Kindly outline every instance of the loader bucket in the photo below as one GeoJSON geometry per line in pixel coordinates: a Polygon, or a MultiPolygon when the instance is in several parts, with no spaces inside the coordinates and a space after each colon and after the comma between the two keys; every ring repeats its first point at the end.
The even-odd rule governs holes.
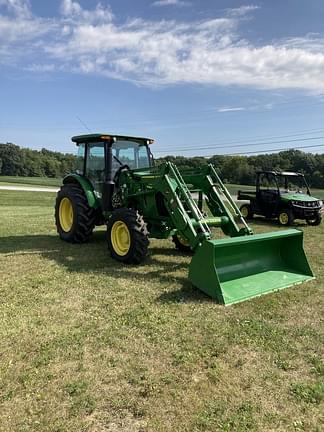
{"type": "Polygon", "coordinates": [[[282,289],[313,279],[314,277],[303,249],[303,232],[293,229],[283,231],[261,234],[250,235],[227,239],[204,241],[193,256],[189,269],[189,279],[195,286],[221,303],[227,305],[240,302],[251,298],[282,289]]]}

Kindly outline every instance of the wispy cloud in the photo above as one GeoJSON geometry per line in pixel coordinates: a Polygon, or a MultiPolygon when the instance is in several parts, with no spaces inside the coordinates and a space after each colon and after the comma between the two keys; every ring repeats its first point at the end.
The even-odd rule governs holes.
{"type": "Polygon", "coordinates": [[[241,17],[247,14],[260,8],[259,6],[255,5],[243,5],[237,8],[226,9],[226,11],[229,16],[240,17],[241,17]]]}
{"type": "Polygon", "coordinates": [[[217,109],[217,112],[221,113],[228,112],[244,111],[247,109],[243,107],[222,107],[217,109]]]}
{"type": "Polygon", "coordinates": [[[282,39],[260,46],[242,37],[240,33],[240,23],[258,7],[251,5],[225,11],[224,16],[200,21],[187,22],[167,21],[150,21],[135,17],[123,23],[116,20],[111,9],[99,3],[92,9],[84,9],[78,1],[66,0],[61,1],[60,17],[46,19],[33,15],[28,0],[0,0],[0,63],[13,65],[18,68],[33,71],[64,71],[70,73],[97,74],[115,79],[130,81],[138,85],[157,86],[184,84],[193,84],[221,86],[249,86],[254,88],[271,89],[300,88],[316,92],[324,90],[324,40],[323,35],[308,34],[303,37],[282,39]]]}
{"type": "Polygon", "coordinates": [[[162,7],[165,6],[179,6],[177,7],[189,6],[191,3],[189,1],[179,0],[157,0],[152,3],[152,6],[162,7]]]}

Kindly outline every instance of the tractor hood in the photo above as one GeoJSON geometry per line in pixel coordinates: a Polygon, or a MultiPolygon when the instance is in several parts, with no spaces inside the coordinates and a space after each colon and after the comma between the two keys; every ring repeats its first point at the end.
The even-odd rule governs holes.
{"type": "Polygon", "coordinates": [[[292,193],[286,192],[288,193],[281,193],[281,197],[283,200],[290,201],[312,202],[315,202],[320,201],[317,198],[310,196],[306,194],[300,193],[292,193]]]}

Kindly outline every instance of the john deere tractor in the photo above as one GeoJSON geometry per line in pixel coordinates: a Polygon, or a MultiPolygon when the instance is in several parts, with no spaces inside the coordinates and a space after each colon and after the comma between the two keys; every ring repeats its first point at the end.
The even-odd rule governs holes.
{"type": "Polygon", "coordinates": [[[153,139],[107,134],[93,134],[72,137],[78,148],[79,165],[77,171],[66,176],[56,199],[55,217],[58,234],[62,240],[73,243],[82,243],[88,241],[96,225],[106,225],[108,247],[113,259],[128,264],[141,264],[147,256],[150,237],[162,239],[172,238],[176,248],[182,251],[190,251],[193,255],[189,268],[189,280],[197,287],[221,303],[227,305],[304,282],[314,278],[303,249],[303,232],[294,229],[264,234],[254,234],[245,221],[234,201],[219,177],[214,166],[210,165],[194,170],[179,171],[175,165],[169,162],[155,166],[150,149],[153,139]],[[213,239],[213,227],[219,227],[225,235],[232,238],[213,239]],[[206,215],[205,209],[209,209],[210,216],[206,215]]]}

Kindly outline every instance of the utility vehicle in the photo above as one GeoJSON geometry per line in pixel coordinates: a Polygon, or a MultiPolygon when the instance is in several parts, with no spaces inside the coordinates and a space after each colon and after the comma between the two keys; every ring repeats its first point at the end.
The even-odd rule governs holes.
{"type": "Polygon", "coordinates": [[[272,171],[258,171],[256,179],[256,191],[238,191],[238,200],[246,200],[250,203],[245,203],[239,208],[245,219],[252,219],[254,215],[262,215],[269,219],[274,218],[278,218],[279,223],[284,226],[292,225],[295,219],[305,220],[310,225],[319,225],[322,219],[321,215],[322,201],[312,196],[305,177],[302,173],[272,171]]]}

